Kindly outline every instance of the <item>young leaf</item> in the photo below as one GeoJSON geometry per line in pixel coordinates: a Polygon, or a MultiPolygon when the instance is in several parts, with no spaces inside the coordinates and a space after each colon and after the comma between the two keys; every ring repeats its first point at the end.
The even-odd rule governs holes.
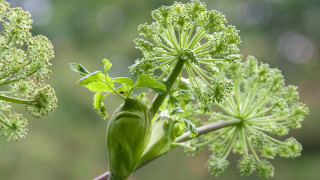
{"type": "Polygon", "coordinates": [[[87,75],[79,80],[78,81],[77,83],[81,85],[87,85],[93,82],[97,81],[101,81],[101,76],[103,76],[103,74],[99,71],[95,71],[97,72],[94,72],[90,74],[87,75]]]}
{"type": "Polygon", "coordinates": [[[132,88],[132,86],[129,86],[125,84],[122,85],[115,90],[118,92],[118,93],[124,95],[122,94],[127,94],[132,88]]]}
{"type": "Polygon", "coordinates": [[[189,120],[184,120],[184,121],[186,125],[188,130],[190,131],[191,137],[196,137],[198,133],[196,127],[194,123],[189,120]]]}
{"type": "Polygon", "coordinates": [[[87,75],[91,73],[85,69],[81,64],[71,63],[69,63],[69,65],[71,69],[72,70],[81,74],[82,75],[87,75]]]}
{"type": "Polygon", "coordinates": [[[94,102],[93,104],[94,108],[98,114],[100,114],[103,118],[107,118],[109,115],[106,111],[104,104],[102,101],[103,101],[105,97],[106,96],[101,93],[96,93],[94,97],[94,102]]]}
{"type": "Polygon", "coordinates": [[[104,67],[104,72],[106,73],[112,66],[112,64],[108,61],[110,60],[104,59],[102,60],[104,67]]]}
{"type": "Polygon", "coordinates": [[[139,76],[137,81],[134,86],[135,87],[146,87],[152,90],[157,93],[161,94],[165,92],[166,90],[166,86],[162,83],[156,80],[152,79],[151,79],[150,75],[143,74],[139,76]]]}
{"type": "Polygon", "coordinates": [[[100,92],[113,91],[107,84],[101,81],[94,81],[96,82],[92,82],[86,85],[85,85],[90,91],[95,92],[100,92]]]}
{"type": "Polygon", "coordinates": [[[85,85],[88,89],[94,92],[100,92],[109,91],[113,91],[114,87],[114,85],[112,80],[108,75],[107,77],[99,71],[97,71],[84,77],[77,82],[77,83],[81,85],[85,85]]]}
{"type": "Polygon", "coordinates": [[[130,78],[124,77],[119,77],[111,79],[114,81],[112,82],[123,83],[124,83],[130,86],[133,86],[134,84],[134,83],[130,78]]]}

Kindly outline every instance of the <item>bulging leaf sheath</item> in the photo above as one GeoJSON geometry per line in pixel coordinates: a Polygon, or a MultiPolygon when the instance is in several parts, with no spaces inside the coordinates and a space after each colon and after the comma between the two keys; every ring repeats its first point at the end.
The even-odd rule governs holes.
{"type": "Polygon", "coordinates": [[[111,173],[110,180],[127,179],[139,164],[141,156],[149,141],[151,133],[151,118],[149,110],[142,104],[138,101],[134,99],[128,98],[111,117],[108,124],[107,131],[107,144],[109,156],[109,169],[111,173]]]}
{"type": "Polygon", "coordinates": [[[177,122],[171,119],[167,118],[166,119],[162,119],[157,121],[153,123],[151,137],[149,142],[146,148],[143,153],[140,161],[141,161],[142,164],[143,162],[151,159],[164,154],[168,152],[170,148],[176,137],[175,132],[175,125],[177,122]]]}

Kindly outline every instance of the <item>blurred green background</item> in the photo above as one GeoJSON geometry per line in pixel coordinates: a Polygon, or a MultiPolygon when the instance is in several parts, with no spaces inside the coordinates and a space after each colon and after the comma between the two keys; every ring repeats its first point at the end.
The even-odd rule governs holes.
{"type": "MultiPolygon", "coordinates": [[[[48,83],[54,87],[59,101],[57,110],[50,116],[41,120],[28,117],[29,123],[29,132],[27,137],[19,142],[6,142],[5,138],[0,138],[0,180],[85,180],[92,179],[107,170],[107,154],[105,138],[106,121],[102,120],[92,108],[93,93],[75,83],[81,77],[69,69],[68,63],[73,62],[81,63],[90,71],[101,70],[101,60],[106,57],[114,64],[110,72],[111,76],[131,76],[127,68],[137,58],[142,56],[134,47],[132,40],[138,37],[137,26],[143,23],[152,21],[150,12],[162,5],[171,5],[173,0],[20,0],[10,0],[11,7],[21,6],[32,14],[34,22],[33,34],[42,34],[46,36],[53,42],[55,49],[55,57],[52,61],[53,75],[48,83]]],[[[303,145],[304,149],[301,157],[294,159],[275,158],[272,162],[275,167],[275,179],[307,180],[320,179],[320,59],[319,55],[320,35],[320,0],[206,0],[207,8],[221,11],[226,15],[228,22],[238,28],[243,41],[241,48],[244,55],[253,55],[262,61],[269,63],[271,67],[278,67],[283,73],[286,78],[286,83],[299,86],[301,101],[307,104],[310,108],[310,115],[306,118],[302,128],[291,132],[303,145]]],[[[186,157],[181,149],[177,149],[135,172],[129,180],[201,180],[218,179],[222,180],[245,179],[260,179],[255,175],[248,177],[241,177],[236,169],[238,156],[230,156],[231,165],[224,175],[218,178],[209,175],[205,167],[209,154],[205,152],[194,158],[186,157]]],[[[107,99],[105,103],[110,113],[122,102],[115,96],[107,99]]]]}

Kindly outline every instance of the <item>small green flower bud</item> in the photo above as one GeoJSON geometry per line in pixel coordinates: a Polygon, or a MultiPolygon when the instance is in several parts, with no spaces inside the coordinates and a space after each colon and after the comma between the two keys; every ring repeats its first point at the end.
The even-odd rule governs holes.
{"type": "Polygon", "coordinates": [[[230,164],[227,160],[223,158],[217,157],[215,155],[211,155],[209,161],[207,163],[207,167],[210,173],[211,174],[217,176],[221,176],[229,165],[230,164]]]}
{"type": "Polygon", "coordinates": [[[260,177],[268,179],[266,178],[270,178],[274,176],[274,168],[270,162],[265,160],[263,160],[258,164],[257,168],[257,172],[260,177]]]}
{"type": "Polygon", "coordinates": [[[269,143],[270,144],[264,144],[262,149],[261,150],[261,155],[266,158],[270,159],[274,159],[275,156],[278,152],[277,147],[269,143]]]}
{"type": "Polygon", "coordinates": [[[283,143],[279,148],[279,154],[281,157],[292,158],[299,157],[301,154],[302,149],[302,145],[295,139],[292,137],[287,139],[283,142],[283,143]]]}
{"type": "Polygon", "coordinates": [[[247,155],[249,156],[244,156],[240,159],[238,163],[238,167],[239,171],[242,176],[248,176],[253,173],[256,169],[255,163],[256,163],[253,156],[251,155],[247,155]]]}
{"type": "Polygon", "coordinates": [[[109,168],[111,173],[110,180],[118,180],[127,179],[139,164],[141,156],[149,141],[151,133],[151,118],[149,110],[142,104],[137,100],[129,98],[119,108],[111,117],[108,124],[107,131],[107,144],[109,156],[109,168]]]}

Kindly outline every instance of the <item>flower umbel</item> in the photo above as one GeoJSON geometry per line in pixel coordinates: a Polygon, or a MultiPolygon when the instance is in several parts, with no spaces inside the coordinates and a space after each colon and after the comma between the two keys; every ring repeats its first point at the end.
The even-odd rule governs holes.
{"type": "Polygon", "coordinates": [[[209,145],[213,154],[209,161],[207,166],[212,173],[217,176],[221,175],[227,164],[227,158],[231,152],[237,153],[243,156],[238,163],[238,168],[241,175],[250,175],[256,170],[258,175],[265,178],[269,178],[273,176],[273,167],[270,162],[264,159],[273,159],[277,154],[281,157],[292,158],[300,156],[302,147],[295,139],[291,137],[283,141],[279,140],[270,135],[276,135],[280,136],[287,135],[290,129],[299,128],[304,118],[308,113],[308,109],[304,104],[297,102],[298,96],[297,88],[291,85],[285,86],[283,77],[278,69],[272,69],[267,64],[259,63],[255,58],[250,56],[244,63],[237,62],[232,64],[224,74],[232,80],[234,85],[232,91],[223,101],[215,103],[214,106],[221,111],[217,113],[213,112],[203,113],[210,116],[209,122],[217,122],[223,120],[238,120],[233,125],[218,130],[199,138],[198,146],[209,145]],[[223,144],[223,146],[218,145],[223,144]]]}
{"type": "Polygon", "coordinates": [[[25,137],[27,133],[27,127],[26,129],[27,124],[27,120],[24,118],[23,118],[21,114],[16,114],[9,114],[7,118],[6,116],[4,120],[0,117],[1,126],[0,127],[0,132],[3,136],[7,137],[8,141],[12,140],[16,140],[17,141],[25,137]]]}
{"type": "Polygon", "coordinates": [[[50,41],[45,37],[41,35],[32,36],[31,32],[32,24],[31,15],[20,8],[10,8],[8,3],[4,0],[0,0],[0,21],[2,24],[2,31],[0,37],[0,109],[0,120],[1,135],[5,136],[10,140],[12,139],[17,140],[24,137],[26,134],[26,127],[27,123],[25,119],[19,114],[12,112],[11,103],[25,104],[28,112],[35,117],[39,118],[47,115],[53,111],[56,107],[57,100],[54,91],[50,86],[43,83],[44,80],[49,78],[51,72],[48,68],[52,65],[48,61],[54,57],[53,47],[50,41]]]}
{"type": "MultiPolygon", "coordinates": [[[[241,43],[238,31],[234,26],[226,26],[227,22],[224,15],[217,11],[207,11],[204,3],[196,0],[193,0],[189,3],[185,4],[176,2],[171,6],[163,6],[153,11],[152,16],[155,21],[151,25],[145,24],[139,26],[139,33],[150,41],[140,38],[135,40],[136,47],[141,50],[144,56],[142,59],[136,60],[135,64],[130,67],[131,71],[134,75],[138,75],[142,73],[148,73],[153,75],[156,70],[160,70],[162,74],[157,77],[160,81],[168,75],[179,60],[184,60],[184,71],[188,74],[190,83],[194,88],[198,88],[200,91],[199,93],[204,96],[199,84],[203,82],[211,89],[216,89],[215,84],[215,80],[219,73],[208,73],[204,68],[214,69],[217,62],[224,63],[228,63],[241,58],[241,55],[237,54],[239,50],[237,46],[241,43]]],[[[179,84],[183,72],[181,70],[177,84],[179,84]]]]}

